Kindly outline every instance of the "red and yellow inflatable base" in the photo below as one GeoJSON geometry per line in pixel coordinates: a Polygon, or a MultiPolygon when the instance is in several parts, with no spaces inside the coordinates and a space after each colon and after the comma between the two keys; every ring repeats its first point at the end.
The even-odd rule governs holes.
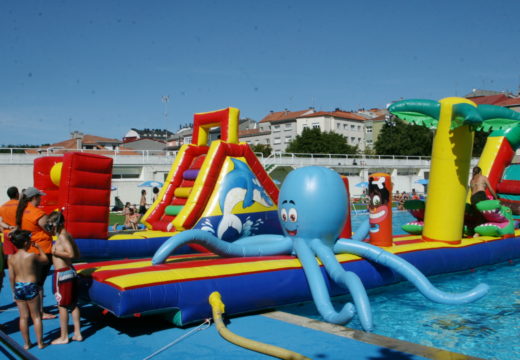
{"type": "MultiPolygon", "coordinates": [[[[226,314],[239,314],[312,299],[304,272],[298,259],[292,256],[281,256],[238,258],[223,258],[210,253],[171,256],[164,264],[153,266],[150,259],[109,261],[76,266],[81,280],[81,297],[111,312],[120,317],[151,313],[165,313],[178,326],[211,317],[211,310],[207,299],[213,290],[220,292],[226,305],[226,314]]],[[[454,272],[501,262],[520,257],[520,229],[513,238],[498,238],[484,237],[465,239],[459,244],[454,245],[437,242],[425,242],[416,236],[395,237],[393,246],[385,249],[402,257],[426,275],[454,272]]],[[[366,261],[354,255],[344,254],[336,256],[344,269],[358,273],[367,289],[402,281],[401,277],[388,268],[366,261]]],[[[334,296],[345,293],[344,289],[329,284],[329,292],[334,296]]]]}

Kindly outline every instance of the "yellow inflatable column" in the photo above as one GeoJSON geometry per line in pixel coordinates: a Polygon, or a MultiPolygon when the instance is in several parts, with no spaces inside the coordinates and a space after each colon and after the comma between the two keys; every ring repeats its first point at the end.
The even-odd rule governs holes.
{"type": "Polygon", "coordinates": [[[431,169],[428,193],[426,204],[423,237],[427,241],[441,241],[455,244],[460,243],[462,236],[465,205],[473,143],[473,133],[467,125],[457,127],[454,131],[450,129],[453,114],[452,109],[455,104],[466,103],[475,106],[472,101],[462,98],[451,97],[440,100],[441,107],[438,127],[433,142],[431,169]]]}

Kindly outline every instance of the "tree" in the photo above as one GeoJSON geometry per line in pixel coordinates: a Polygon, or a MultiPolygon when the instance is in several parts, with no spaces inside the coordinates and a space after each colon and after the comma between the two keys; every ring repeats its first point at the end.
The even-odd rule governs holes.
{"type": "Polygon", "coordinates": [[[272,152],[272,148],[267,144],[256,144],[254,145],[250,145],[251,148],[253,152],[258,153],[262,153],[264,157],[269,157],[272,152]]]}
{"type": "Polygon", "coordinates": [[[286,150],[287,152],[300,153],[311,153],[334,154],[356,154],[358,151],[358,147],[349,145],[346,138],[340,134],[332,132],[323,132],[318,128],[305,128],[300,136],[299,134],[288,146],[286,150]]]}
{"type": "Polygon", "coordinates": [[[391,121],[384,124],[379,134],[375,144],[375,154],[384,155],[420,156],[430,156],[432,149],[433,133],[430,129],[417,125],[407,124],[399,118],[393,117],[391,121]]]}

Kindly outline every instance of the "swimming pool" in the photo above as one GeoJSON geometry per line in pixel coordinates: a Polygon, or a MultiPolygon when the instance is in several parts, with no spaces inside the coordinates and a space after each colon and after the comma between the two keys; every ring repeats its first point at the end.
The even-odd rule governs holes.
{"type": "MultiPolygon", "coordinates": [[[[433,303],[427,300],[409,283],[405,282],[368,291],[375,325],[374,333],[415,343],[488,359],[497,359],[501,360],[520,359],[520,282],[520,260],[509,263],[505,263],[479,268],[474,271],[467,271],[430,277],[433,284],[442,290],[454,292],[466,291],[482,281],[490,286],[490,292],[482,299],[474,303],[463,305],[446,305],[433,303]]],[[[312,302],[279,308],[279,310],[322,320],[312,302]]],[[[394,214],[394,228],[400,227],[398,223],[408,221],[404,212],[394,214]]],[[[348,295],[333,299],[337,309],[351,299],[348,295]]],[[[356,317],[347,326],[361,330],[361,325],[356,317]]],[[[357,216],[353,216],[353,228],[356,229],[357,216]]]]}
{"type": "MultiPolygon", "coordinates": [[[[395,235],[403,235],[407,233],[400,228],[406,223],[417,220],[407,211],[402,211],[404,210],[396,211],[394,208],[392,215],[392,223],[393,229],[392,233],[395,235]]],[[[365,212],[356,214],[352,213],[352,220],[351,218],[353,232],[355,231],[362,221],[366,221],[368,218],[368,212],[365,212]]]]}

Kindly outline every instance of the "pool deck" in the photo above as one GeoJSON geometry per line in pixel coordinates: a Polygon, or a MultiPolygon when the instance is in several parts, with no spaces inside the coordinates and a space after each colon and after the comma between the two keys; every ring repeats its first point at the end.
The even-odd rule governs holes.
{"type": "MultiPolygon", "coordinates": [[[[244,349],[232,344],[221,338],[214,325],[204,328],[197,325],[185,328],[176,328],[169,322],[159,316],[119,319],[109,313],[105,315],[100,308],[87,304],[81,306],[81,323],[84,342],[72,342],[66,345],[50,345],[41,350],[36,347],[30,348],[30,354],[39,359],[55,359],[72,357],[79,360],[84,359],[88,360],[113,358],[143,359],[170,344],[172,345],[150,359],[166,359],[267,359],[271,357],[244,349]]],[[[231,318],[227,323],[228,329],[242,336],[295,351],[313,359],[405,359],[409,360],[428,359],[478,359],[472,357],[363,332],[343,326],[333,325],[299,316],[276,311],[231,318]]],[[[24,344],[18,328],[18,312],[13,300],[6,275],[0,295],[0,324],[4,324],[4,332],[16,342],[24,344]]],[[[59,319],[44,320],[44,340],[47,344],[59,335],[59,319]]],[[[46,295],[44,301],[46,311],[56,314],[57,310],[51,291],[51,278],[48,276],[45,286],[46,295]]],[[[0,355],[8,359],[18,359],[18,357],[6,347],[5,343],[0,342],[0,355]]],[[[30,331],[31,341],[35,339],[32,325],[30,331]]]]}

